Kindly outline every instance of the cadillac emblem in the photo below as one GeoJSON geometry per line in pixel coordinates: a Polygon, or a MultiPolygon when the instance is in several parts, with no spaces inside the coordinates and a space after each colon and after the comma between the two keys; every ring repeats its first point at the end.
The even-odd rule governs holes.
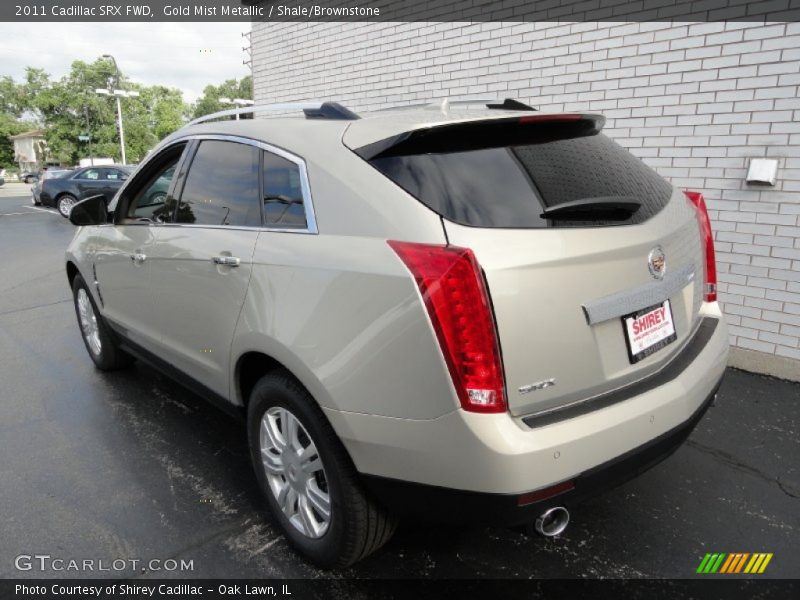
{"type": "Polygon", "coordinates": [[[654,278],[659,280],[663,279],[666,271],[665,254],[661,246],[657,246],[650,251],[648,258],[648,267],[651,274],[654,278]]]}

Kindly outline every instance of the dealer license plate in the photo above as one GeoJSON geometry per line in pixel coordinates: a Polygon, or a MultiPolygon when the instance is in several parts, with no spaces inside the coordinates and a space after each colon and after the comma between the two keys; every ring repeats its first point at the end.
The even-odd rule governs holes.
{"type": "Polygon", "coordinates": [[[636,363],[651,355],[677,339],[671,308],[670,301],[666,299],[664,302],[622,317],[629,358],[631,363],[636,363]]]}

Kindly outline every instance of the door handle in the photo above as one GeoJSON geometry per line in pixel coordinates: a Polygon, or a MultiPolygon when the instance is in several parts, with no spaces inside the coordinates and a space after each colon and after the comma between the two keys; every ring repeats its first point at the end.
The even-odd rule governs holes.
{"type": "Polygon", "coordinates": [[[147,258],[145,254],[139,253],[135,253],[130,255],[131,260],[132,260],[135,265],[140,265],[144,263],[146,259],[147,258]]]}
{"type": "Polygon", "coordinates": [[[237,267],[240,266],[241,262],[240,258],[236,257],[228,256],[216,256],[212,259],[215,264],[233,267],[237,267]]]}

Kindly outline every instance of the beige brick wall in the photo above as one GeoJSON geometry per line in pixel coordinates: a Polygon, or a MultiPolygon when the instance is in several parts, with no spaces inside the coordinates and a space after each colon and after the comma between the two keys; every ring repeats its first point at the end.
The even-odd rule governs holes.
{"type": "Polygon", "coordinates": [[[714,221],[721,298],[730,326],[732,346],[800,361],[800,23],[546,23],[255,23],[252,34],[253,68],[256,103],[334,98],[356,111],[448,97],[455,98],[514,97],[545,110],[599,111],[608,118],[606,132],[678,186],[704,191],[714,221]],[[750,157],[776,157],[779,161],[778,184],[770,190],[746,185],[744,178],[750,157]]]}

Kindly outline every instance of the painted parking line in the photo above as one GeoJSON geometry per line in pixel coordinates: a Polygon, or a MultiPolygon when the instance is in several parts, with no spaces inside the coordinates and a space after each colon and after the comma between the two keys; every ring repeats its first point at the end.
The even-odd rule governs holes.
{"type": "Polygon", "coordinates": [[[29,210],[26,212],[0,213],[0,216],[13,216],[34,215],[38,212],[29,212],[32,210],[49,214],[61,215],[55,210],[22,205],[24,206],[21,207],[29,210]]]}
{"type": "Polygon", "coordinates": [[[25,208],[49,213],[54,214],[58,214],[58,213],[55,209],[51,209],[34,206],[22,205],[22,208],[25,208]]]}

